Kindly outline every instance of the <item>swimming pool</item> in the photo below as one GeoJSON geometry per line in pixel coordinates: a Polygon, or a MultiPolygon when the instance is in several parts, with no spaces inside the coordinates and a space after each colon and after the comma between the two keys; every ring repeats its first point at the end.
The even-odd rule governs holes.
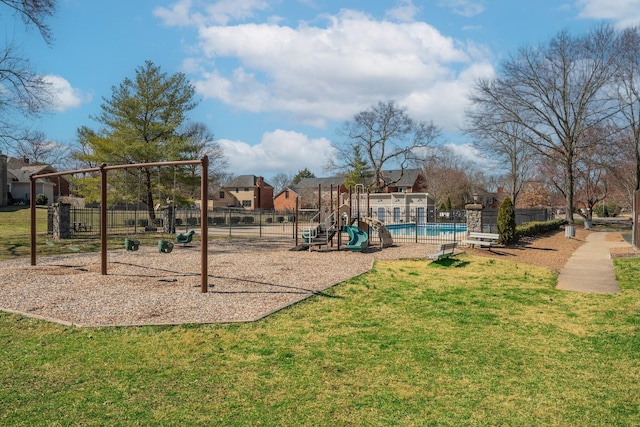
{"type": "Polygon", "coordinates": [[[416,223],[407,223],[403,224],[390,224],[385,226],[393,236],[415,236],[434,237],[463,233],[467,232],[467,228],[466,224],[440,223],[414,224],[416,223]]]}

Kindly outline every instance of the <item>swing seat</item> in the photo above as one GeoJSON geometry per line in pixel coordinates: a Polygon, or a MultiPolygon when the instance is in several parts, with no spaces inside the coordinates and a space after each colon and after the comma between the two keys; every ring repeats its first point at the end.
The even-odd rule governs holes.
{"type": "Polygon", "coordinates": [[[161,253],[170,253],[172,250],[174,245],[171,241],[165,240],[159,240],[158,243],[158,251],[161,253]]]}
{"type": "Polygon", "coordinates": [[[133,239],[125,238],[124,243],[125,249],[128,251],[136,251],[139,249],[140,241],[135,239],[133,239]]]}
{"type": "Polygon", "coordinates": [[[178,233],[176,236],[176,242],[185,245],[191,242],[192,240],[193,235],[195,234],[195,230],[192,230],[187,233],[178,233]]]}

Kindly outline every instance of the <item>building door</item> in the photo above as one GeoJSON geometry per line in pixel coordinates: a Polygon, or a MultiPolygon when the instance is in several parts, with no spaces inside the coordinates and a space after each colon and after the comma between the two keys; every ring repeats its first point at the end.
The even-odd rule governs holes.
{"type": "Polygon", "coordinates": [[[382,222],[386,221],[385,220],[385,211],[384,207],[379,207],[378,210],[377,217],[378,215],[378,220],[380,220],[382,222]]]}
{"type": "Polygon", "coordinates": [[[423,207],[418,207],[417,210],[416,223],[419,224],[424,224],[425,222],[425,208],[423,207]]]}

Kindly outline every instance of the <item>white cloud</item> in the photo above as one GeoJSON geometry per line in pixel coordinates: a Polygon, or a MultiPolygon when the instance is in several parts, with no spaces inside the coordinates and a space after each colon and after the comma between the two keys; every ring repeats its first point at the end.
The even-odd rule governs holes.
{"type": "Polygon", "coordinates": [[[207,2],[200,0],[179,0],[169,8],[161,7],[157,7],[153,12],[155,16],[159,18],[168,26],[184,26],[214,24],[225,25],[232,21],[241,21],[253,17],[255,11],[264,11],[270,6],[266,0],[220,0],[213,2],[207,2]],[[193,9],[196,7],[202,7],[204,11],[200,12],[193,9]]]}
{"type": "Polygon", "coordinates": [[[267,177],[283,172],[296,172],[306,167],[318,176],[324,176],[323,166],[334,151],[330,141],[325,138],[312,139],[301,133],[282,130],[276,130],[264,134],[259,144],[251,145],[242,141],[235,141],[223,139],[217,141],[223,150],[229,162],[229,171],[235,175],[250,174],[261,175],[267,177]]]}
{"type": "Polygon", "coordinates": [[[196,17],[190,13],[192,2],[191,0],[180,0],[174,4],[171,8],[157,7],[153,12],[154,16],[160,18],[167,26],[188,26],[192,25],[196,17]]]}
{"type": "Polygon", "coordinates": [[[466,17],[472,17],[477,15],[485,11],[484,1],[464,0],[441,0],[438,6],[450,8],[453,13],[466,17]]]}
{"type": "Polygon", "coordinates": [[[50,85],[49,90],[52,95],[53,101],[53,110],[60,112],[79,107],[83,103],[91,102],[92,94],[85,94],[80,90],[72,87],[68,81],[62,77],[54,75],[47,75],[42,78],[50,85]]]}
{"type": "MultiPolygon", "coordinates": [[[[199,27],[199,47],[201,55],[185,59],[184,69],[194,73],[193,83],[201,97],[219,100],[234,108],[254,112],[284,112],[300,122],[323,128],[332,120],[344,120],[380,101],[392,99],[409,102],[420,100],[409,107],[417,120],[432,120],[445,129],[456,129],[462,116],[471,82],[465,75],[474,70],[492,71],[482,50],[447,37],[427,23],[378,21],[363,13],[351,10],[342,10],[338,15],[327,16],[325,26],[302,24],[296,27],[265,23],[226,26],[193,24],[199,27]]],[[[197,16],[192,10],[189,16],[197,16]]]]}
{"type": "Polygon", "coordinates": [[[580,10],[579,16],[582,18],[602,20],[603,19],[611,20],[615,22],[617,26],[622,27],[633,25],[640,25],[640,0],[618,0],[614,1],[608,0],[578,0],[577,4],[580,10]]]}
{"type": "Polygon", "coordinates": [[[395,8],[391,9],[386,12],[387,17],[400,22],[413,22],[415,17],[419,11],[419,8],[414,5],[412,0],[401,0],[400,5],[395,8]]]}

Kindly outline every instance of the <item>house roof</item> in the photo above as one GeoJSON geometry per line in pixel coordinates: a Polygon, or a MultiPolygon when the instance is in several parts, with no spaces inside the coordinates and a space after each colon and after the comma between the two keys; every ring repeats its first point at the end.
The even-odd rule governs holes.
{"type": "Polygon", "coordinates": [[[393,186],[404,187],[409,187],[415,184],[416,181],[421,174],[421,170],[417,169],[399,169],[395,170],[382,170],[384,181],[388,183],[393,182],[393,186]]]}
{"type": "Polygon", "coordinates": [[[299,183],[292,187],[292,189],[300,189],[317,188],[319,184],[323,187],[329,187],[332,183],[334,187],[336,187],[344,183],[345,177],[346,176],[340,175],[337,176],[324,178],[303,178],[299,183]]]}
{"type": "MultiPolygon", "coordinates": [[[[415,184],[416,181],[422,173],[420,169],[397,169],[393,170],[384,170],[382,171],[385,182],[394,182],[393,186],[404,187],[409,187],[415,184]]],[[[342,175],[324,178],[303,178],[293,189],[317,188],[319,183],[322,187],[328,187],[332,184],[338,186],[344,183],[346,176],[342,175]]],[[[373,184],[373,178],[366,178],[365,182],[368,184],[373,184]]]]}
{"type": "MultiPolygon", "coordinates": [[[[26,183],[30,182],[30,175],[43,172],[57,172],[49,165],[34,165],[24,164],[16,168],[17,167],[8,167],[7,170],[9,180],[26,183]]],[[[12,163],[12,165],[16,165],[16,163],[12,163]]]]}
{"type": "MultiPolygon", "coordinates": [[[[254,175],[241,175],[232,179],[223,185],[224,188],[245,187],[253,187],[257,186],[257,178],[261,178],[254,175]]],[[[273,187],[265,181],[264,184],[265,187],[273,187]]]]}

